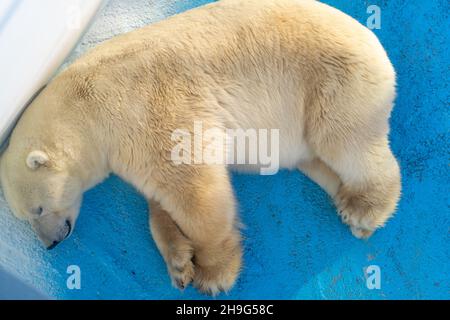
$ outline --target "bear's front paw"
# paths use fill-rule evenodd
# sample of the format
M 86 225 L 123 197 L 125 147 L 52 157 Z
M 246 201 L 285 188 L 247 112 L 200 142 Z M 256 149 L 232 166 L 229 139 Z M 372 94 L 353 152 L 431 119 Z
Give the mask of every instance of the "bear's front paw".
M 206 294 L 214 296 L 221 292 L 228 292 L 234 284 L 240 272 L 242 256 L 242 251 L 239 242 L 232 247 L 226 246 L 223 246 L 221 251 L 212 259 L 202 259 L 204 263 L 199 263 L 195 257 L 194 259 L 195 265 L 194 286 L 202 292 Z M 212 261 L 210 265 L 207 260 Z
M 182 290 L 188 286 L 192 281 L 194 277 L 194 265 L 192 261 L 194 252 L 193 248 L 189 242 L 184 242 L 172 248 L 169 252 L 166 263 L 167 265 L 168 271 L 172 281 L 172 285 L 177 288 Z
M 369 238 L 377 228 L 381 227 L 392 214 L 392 209 L 388 208 L 386 199 L 381 198 L 375 190 L 353 192 L 348 188 L 342 185 L 334 199 L 340 216 L 343 222 L 349 226 L 353 235 L 358 238 Z

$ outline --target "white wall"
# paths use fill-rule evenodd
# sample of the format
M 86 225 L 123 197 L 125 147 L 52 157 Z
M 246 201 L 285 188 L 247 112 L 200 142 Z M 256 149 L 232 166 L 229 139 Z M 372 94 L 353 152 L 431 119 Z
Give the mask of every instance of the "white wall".
M 43 87 L 71 51 L 92 20 L 103 1 L 99 0 L 1 0 L 0 4 L 0 145 L 3 143 L 21 112 L 36 92 Z

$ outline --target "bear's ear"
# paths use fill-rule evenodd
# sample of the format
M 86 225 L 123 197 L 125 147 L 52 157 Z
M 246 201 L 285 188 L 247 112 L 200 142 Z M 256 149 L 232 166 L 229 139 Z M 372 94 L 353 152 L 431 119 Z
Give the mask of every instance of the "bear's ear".
M 29 153 L 27 157 L 26 162 L 27 166 L 31 169 L 34 170 L 47 163 L 49 159 L 47 154 L 45 152 L 38 150 L 34 150 Z

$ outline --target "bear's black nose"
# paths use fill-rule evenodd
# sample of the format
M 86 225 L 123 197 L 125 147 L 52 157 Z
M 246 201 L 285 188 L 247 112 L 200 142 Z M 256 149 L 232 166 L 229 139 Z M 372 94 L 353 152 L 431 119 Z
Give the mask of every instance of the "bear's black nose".
M 53 242 L 48 248 L 47 246 L 47 250 L 50 250 L 56 247 L 57 244 L 58 246 L 59 242 L 60 241 L 53 241 Z

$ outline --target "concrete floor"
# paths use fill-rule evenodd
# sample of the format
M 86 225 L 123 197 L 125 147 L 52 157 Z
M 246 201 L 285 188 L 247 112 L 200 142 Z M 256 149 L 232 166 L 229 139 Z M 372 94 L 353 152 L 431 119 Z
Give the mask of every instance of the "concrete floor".
M 449 2 L 445 0 L 392 0 L 356 1 L 332 0 L 326 2 L 342 10 L 365 24 L 369 14 L 365 13 L 368 5 L 375 4 L 381 8 L 381 30 L 375 30 L 396 68 L 398 75 L 398 97 L 391 121 L 392 128 L 391 139 L 393 149 L 401 164 L 403 179 L 403 194 L 396 217 L 367 241 L 356 240 L 340 221 L 330 200 L 321 189 L 299 173 L 283 171 L 274 176 L 233 175 L 233 182 L 239 203 L 240 216 L 247 227 L 244 231 L 245 241 L 244 269 L 234 289 L 219 298 L 240 299 L 450 299 L 449 228 L 449 101 Z M 191 288 L 181 292 L 171 287 L 165 266 L 149 234 L 146 202 L 135 190 L 116 177 L 112 177 L 86 194 L 77 227 L 72 237 L 50 252 L 43 250 L 27 225 L 12 218 L 2 197 L 0 203 L 0 264 L 40 290 L 56 298 L 198 299 L 206 298 Z M 112 0 L 75 51 L 70 60 L 101 40 L 209 1 L 149 1 L 126 1 Z M 366 285 L 365 268 L 371 265 L 379 266 L 381 273 L 381 288 L 370 290 Z M 69 290 L 66 286 L 68 264 L 81 267 L 81 290 Z

